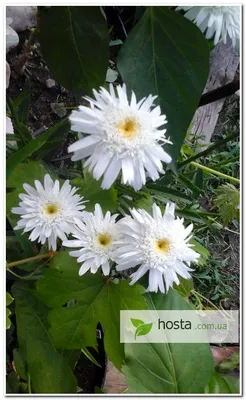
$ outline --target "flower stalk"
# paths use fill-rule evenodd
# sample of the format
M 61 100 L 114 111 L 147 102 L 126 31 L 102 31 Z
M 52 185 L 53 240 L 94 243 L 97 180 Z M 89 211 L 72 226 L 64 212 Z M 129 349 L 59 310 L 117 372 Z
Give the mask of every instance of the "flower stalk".
M 15 261 L 10 263 L 7 263 L 6 267 L 9 269 L 10 268 L 30 262 L 39 260 L 52 258 L 55 254 L 56 253 L 52 250 L 50 250 L 50 251 L 46 253 L 40 254 L 36 256 L 31 257 L 20 260 Z
M 207 167 L 200 164 L 192 161 L 191 163 L 190 161 L 190 165 L 192 165 L 206 172 L 210 173 L 214 175 L 216 175 L 222 178 L 230 181 L 237 184 L 240 184 L 240 180 L 236 178 L 229 176 L 220 172 Z

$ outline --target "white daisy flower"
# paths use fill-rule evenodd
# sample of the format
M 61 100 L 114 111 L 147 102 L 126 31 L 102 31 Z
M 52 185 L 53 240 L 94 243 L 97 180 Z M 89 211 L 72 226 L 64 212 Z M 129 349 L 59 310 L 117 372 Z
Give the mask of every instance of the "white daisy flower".
M 114 255 L 117 265 L 116 269 L 120 271 L 140 265 L 139 269 L 131 275 L 132 280 L 130 284 L 133 284 L 149 270 L 149 286 L 147 290 L 153 292 L 157 292 L 159 288 L 163 293 L 169 289 L 174 283 L 179 284 L 178 275 L 186 279 L 190 278 L 189 271 L 193 271 L 189 267 L 191 262 L 196 262 L 200 255 L 190 248 L 192 245 L 188 243 L 191 237 L 190 234 L 193 228 L 192 224 L 185 228 L 183 224 L 183 219 L 175 218 L 174 214 L 175 204 L 167 204 L 165 212 L 163 216 L 159 207 L 155 203 L 153 206 L 153 217 L 142 209 L 135 209 L 131 210 L 132 217 L 128 216 L 119 221 L 119 226 L 122 236 L 119 246 Z
M 48 238 L 48 246 L 55 251 L 57 247 L 57 238 L 65 240 L 67 234 L 71 233 L 74 225 L 74 219 L 82 215 L 82 211 L 85 207 L 80 196 L 75 194 L 77 188 L 71 187 L 67 179 L 61 188 L 58 179 L 54 182 L 47 173 L 44 178 L 44 187 L 38 180 L 34 180 L 36 189 L 25 183 L 23 186 L 27 194 L 20 194 L 19 197 L 22 201 L 19 203 L 19 207 L 12 208 L 12 213 L 21 215 L 21 218 L 14 229 L 24 229 L 24 233 L 32 231 L 29 238 L 32 241 L 38 240 L 43 245 Z
M 240 6 L 180 6 L 175 10 L 181 10 L 187 11 L 184 16 L 188 19 L 194 22 L 200 29 L 203 33 L 207 28 L 206 37 L 207 39 L 211 39 L 215 33 L 214 44 L 216 45 L 221 38 L 225 45 L 227 40 L 227 35 L 232 40 L 232 44 L 235 48 L 236 42 L 240 37 Z
M 113 215 L 108 211 L 104 217 L 100 204 L 96 204 L 94 213 L 84 212 L 82 219 L 75 219 L 77 226 L 73 231 L 73 236 L 76 240 L 64 240 L 63 245 L 70 248 L 79 248 L 79 250 L 68 252 L 72 257 L 76 257 L 81 266 L 79 270 L 79 275 L 84 275 L 89 269 L 94 275 L 101 266 L 104 276 L 109 275 L 111 261 L 113 261 L 113 253 L 116 247 L 116 242 L 120 237 L 116 222 L 115 222 L 117 214 Z
M 169 142 L 165 136 L 166 129 L 162 126 L 167 123 L 166 116 L 161 114 L 160 106 L 154 107 L 154 100 L 158 97 L 150 95 L 137 102 L 134 92 L 128 102 L 126 85 L 116 87 L 118 98 L 111 83 L 109 92 L 101 86 L 99 93 L 93 89 L 95 100 L 85 96 L 90 104 L 91 108 L 80 106 L 78 111 L 73 111 L 70 117 L 73 131 L 89 134 L 68 147 L 68 152 L 75 152 L 71 160 L 75 161 L 89 157 L 85 164 L 93 173 L 94 179 L 99 180 L 103 175 L 102 188 L 108 190 L 122 171 L 122 183 L 131 185 L 135 190 L 139 190 L 146 182 L 146 175 L 154 181 L 158 179 L 160 173 L 164 173 L 162 162 L 171 163 L 171 157 L 163 150 L 162 145 Z

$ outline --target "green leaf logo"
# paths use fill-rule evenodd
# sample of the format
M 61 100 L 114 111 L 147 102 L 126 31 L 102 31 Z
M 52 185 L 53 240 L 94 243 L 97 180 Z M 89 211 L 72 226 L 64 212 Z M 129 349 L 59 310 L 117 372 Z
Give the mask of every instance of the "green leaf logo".
M 131 318 L 132 325 L 136 328 L 137 328 L 135 334 L 135 338 L 136 340 L 137 336 L 143 336 L 147 334 L 151 331 L 153 323 L 149 323 L 145 324 L 144 321 L 137 319 L 133 319 Z

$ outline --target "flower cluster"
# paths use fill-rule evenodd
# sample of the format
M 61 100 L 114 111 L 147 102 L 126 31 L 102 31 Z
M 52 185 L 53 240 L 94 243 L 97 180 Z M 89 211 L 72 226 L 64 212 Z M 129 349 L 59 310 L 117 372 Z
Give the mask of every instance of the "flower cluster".
M 18 207 L 13 208 L 11 212 L 22 215 L 15 229 L 22 229 L 26 232 L 31 232 L 29 238 L 32 242 L 37 239 L 43 245 L 47 239 L 50 249 L 56 250 L 58 237 L 62 240 L 63 246 L 77 249 L 69 252 L 71 256 L 76 257 L 80 266 L 79 275 L 83 275 L 89 270 L 95 274 L 100 267 L 105 276 L 110 274 L 110 270 L 115 262 L 117 271 L 138 267 L 137 271 L 131 274 L 131 285 L 141 278 L 145 273 L 149 272 L 149 291 L 157 292 L 159 290 L 164 293 L 175 283 L 179 283 L 178 275 L 186 279 L 190 277 L 190 262 L 196 262 L 199 256 L 191 247 L 189 243 L 191 236 L 192 224 L 185 228 L 183 219 L 175 218 L 174 212 L 175 208 L 174 204 L 167 205 L 163 216 L 158 205 L 153 204 L 153 216 L 142 209 L 130 209 L 131 215 L 117 220 L 118 214 L 112 215 L 109 211 L 104 215 L 99 204 L 96 204 L 94 213 L 85 211 L 84 200 L 79 195 L 75 194 L 76 190 L 66 181 L 60 189 L 59 180 L 54 181 L 47 174 L 44 179 L 44 187 L 39 181 L 35 181 L 35 189 L 27 184 L 22 185 L 28 194 L 19 194 L 21 201 Z M 68 239 L 69 234 L 73 235 L 73 239 Z

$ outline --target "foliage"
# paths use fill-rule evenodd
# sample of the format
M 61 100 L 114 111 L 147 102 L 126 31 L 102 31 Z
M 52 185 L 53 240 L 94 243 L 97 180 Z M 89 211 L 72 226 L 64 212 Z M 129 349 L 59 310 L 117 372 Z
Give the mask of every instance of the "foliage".
M 130 19 L 122 21 L 120 14 L 112 21 L 111 13 L 117 13 L 117 7 L 81 6 L 38 7 L 38 25 L 35 31 L 36 45 L 40 48 L 47 67 L 59 86 L 69 90 L 83 106 L 82 96 L 92 96 L 92 90 L 112 82 L 116 86 L 125 81 L 129 92 L 133 89 L 138 100 L 151 94 L 158 95 L 156 102 L 167 117 L 167 134 L 173 144 L 165 147 L 172 156 L 172 162 L 158 181 L 148 180 L 140 191 L 135 191 L 119 179 L 107 190 L 101 189 L 101 180 L 96 181 L 89 170 L 79 161 L 58 167 L 51 159 L 62 146 L 73 141 L 75 134 L 71 135 L 69 118 L 62 119 L 37 137 L 33 137 L 29 124 L 29 116 L 32 93 L 28 77 L 21 94 L 14 99 L 7 97 L 7 112 L 13 122 L 14 134 L 7 137 L 16 141 L 16 146 L 7 145 L 6 179 L 7 259 L 6 327 L 8 352 L 7 373 L 7 393 L 52 394 L 65 394 L 78 393 L 74 369 L 81 352 L 95 365 L 101 368 L 90 349 L 98 350 L 97 329 L 99 321 L 103 328 L 105 350 L 110 361 L 124 373 L 131 393 L 164 394 L 238 393 L 237 383 L 215 372 L 211 351 L 208 343 L 163 343 L 120 344 L 120 310 L 187 310 L 207 307 L 205 297 L 219 303 L 231 294 L 231 286 L 224 276 L 224 271 L 211 249 L 211 243 L 220 241 L 229 223 L 239 218 L 239 189 L 224 181 L 225 175 L 239 177 L 239 141 L 237 133 L 226 132 L 207 149 L 198 151 L 196 139 L 190 137 L 189 128 L 207 80 L 209 63 L 209 45 L 200 30 L 172 7 L 131 7 Z M 14 229 L 20 216 L 12 213 L 11 209 L 18 206 L 24 183 L 34 186 L 35 181 L 43 182 L 47 173 L 62 184 L 68 179 L 79 195 L 84 197 L 86 210 L 93 213 L 96 204 L 100 202 L 103 212 L 117 213 L 117 221 L 129 213 L 130 208 L 140 208 L 150 213 L 154 202 L 164 211 L 167 203 L 176 202 L 176 216 L 194 224 L 194 236 L 189 242 L 200 256 L 197 263 L 191 265 L 193 279 L 180 278 L 180 282 L 166 293 L 146 293 L 147 284 L 144 276 L 140 284 L 129 285 L 129 276 L 115 271 L 115 264 L 107 277 L 99 271 L 78 276 L 79 265 L 76 259 L 71 257 L 59 238 L 56 252 L 48 251 L 47 243 L 42 244 L 29 241 L 29 234 Z M 132 318 L 136 337 L 151 332 L 152 324 Z M 203 174 L 201 166 L 210 167 L 224 176 Z M 203 206 L 206 198 L 213 199 L 213 205 Z M 104 393 L 103 389 L 95 388 L 96 393 Z M 122 30 L 128 34 L 121 37 Z
M 238 219 L 236 220 L 239 221 L 239 217 L 240 197 L 239 190 L 234 186 L 232 184 L 226 183 L 228 184 L 222 185 L 217 189 L 215 190 L 215 194 L 216 196 L 214 200 L 214 205 L 218 208 L 220 213 L 223 220 L 224 225 L 226 225 L 234 219 Z

